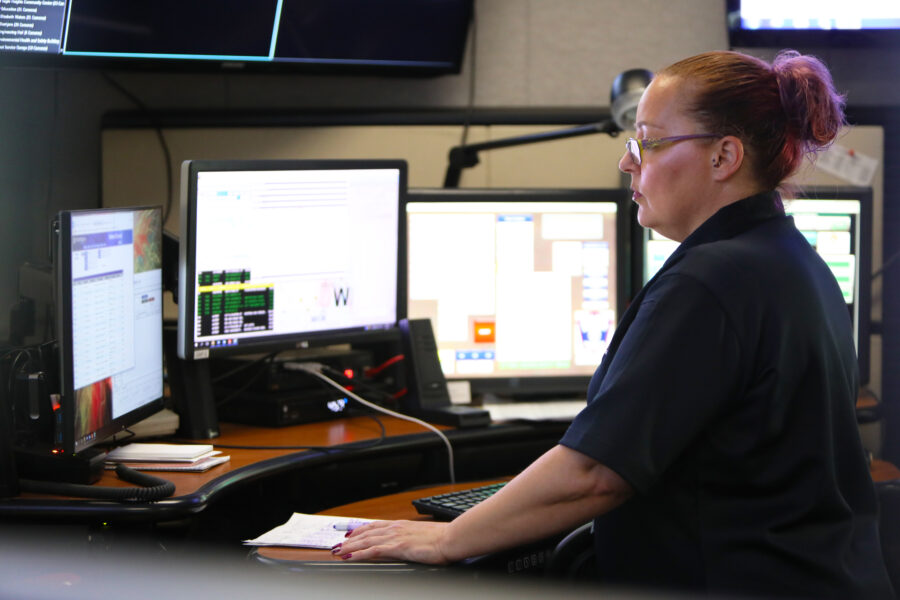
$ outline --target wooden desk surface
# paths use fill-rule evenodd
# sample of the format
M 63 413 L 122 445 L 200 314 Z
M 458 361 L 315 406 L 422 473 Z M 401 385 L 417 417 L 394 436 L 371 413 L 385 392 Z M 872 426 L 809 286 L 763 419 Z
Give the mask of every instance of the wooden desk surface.
M 26 494 L 0 502 L 0 518 L 90 521 L 114 519 L 144 521 L 160 521 L 186 517 L 204 511 L 215 496 L 244 482 L 288 472 L 331 459 L 332 455 L 298 449 L 290 446 L 311 446 L 328 447 L 377 440 L 382 430 L 375 421 L 366 417 L 349 417 L 322 422 L 279 428 L 268 428 L 222 423 L 220 436 L 213 440 L 190 440 L 200 443 L 210 443 L 231 457 L 230 461 L 204 473 L 160 472 L 156 474 L 175 483 L 176 490 L 173 496 L 162 501 L 124 503 L 57 496 Z M 541 444 L 553 444 L 565 425 L 535 425 L 509 424 L 497 427 L 447 431 L 456 447 L 468 447 L 470 457 L 476 455 L 483 444 L 497 448 L 511 442 L 539 439 Z M 441 443 L 432 433 L 413 423 L 389 417 L 379 417 L 386 428 L 387 441 L 371 450 L 373 455 L 394 451 L 420 453 L 431 447 L 440 452 Z M 900 470 L 892 464 L 877 460 L 872 463 L 872 476 L 877 481 L 900 479 Z M 131 485 L 120 480 L 111 471 L 105 473 L 99 482 L 100 486 L 123 487 Z M 493 472 L 470 475 L 469 478 L 493 477 L 515 473 L 516 469 L 504 468 Z
M 335 507 L 318 514 L 392 520 L 431 520 L 430 517 L 419 514 L 411 503 L 415 499 L 438 494 L 475 487 L 504 480 L 495 480 L 436 486 L 393 494 Z M 278 547 L 261 547 L 256 549 L 259 555 L 269 559 L 288 561 L 309 561 L 314 562 L 331 561 L 344 562 L 338 557 L 334 556 L 327 550 Z
M 229 461 L 202 473 L 160 471 L 155 474 L 174 483 L 176 487 L 174 497 L 190 494 L 222 477 L 243 468 L 253 466 L 267 460 L 280 458 L 308 451 L 291 446 L 311 446 L 330 447 L 356 442 L 379 439 L 382 430 L 373 419 L 365 417 L 353 417 L 279 428 L 268 428 L 229 423 L 220 423 L 220 436 L 210 440 L 178 440 L 187 443 L 210 444 L 230 457 Z M 388 437 L 428 432 L 422 427 L 410 422 L 386 416 L 380 416 Z M 106 471 L 97 485 L 115 487 L 127 487 L 133 485 L 119 479 L 113 471 Z M 22 498 L 36 498 L 41 496 L 23 493 Z M 245 448 L 232 448 L 228 446 L 245 446 Z
M 487 484 L 503 480 L 493 480 L 470 483 L 436 486 L 379 497 L 335 507 L 324 511 L 318 514 L 338 516 L 394 520 L 430 520 L 430 517 L 419 514 L 411 504 L 414 499 Z M 318 562 L 343 561 L 338 557 L 333 555 L 327 550 L 279 547 L 258 547 L 255 552 L 262 557 L 277 561 Z M 900 478 L 900 469 L 886 461 L 876 459 L 872 461 L 871 472 L 874 481 L 886 481 Z
M 14 498 L 0 500 L 0 519 L 47 521 L 79 523 L 146 523 L 180 520 L 207 512 L 214 503 L 222 515 L 228 504 L 215 502 L 219 498 L 235 499 L 244 492 L 251 496 L 268 483 L 282 484 L 288 495 L 280 496 L 282 510 L 292 503 L 315 502 L 309 509 L 318 510 L 346 498 L 372 497 L 389 489 L 408 489 L 412 486 L 446 480 L 446 450 L 441 440 L 431 431 L 408 421 L 384 416 L 378 417 L 385 429 L 385 440 L 380 440 L 382 429 L 376 421 L 364 416 L 352 416 L 322 422 L 279 428 L 269 428 L 223 423 L 220 436 L 213 440 L 177 440 L 185 442 L 210 443 L 230 457 L 230 461 L 202 473 L 160 471 L 155 474 L 175 484 L 175 494 L 162 500 L 123 502 L 43 494 L 23 494 Z M 508 423 L 468 429 L 445 428 L 456 453 L 457 476 L 467 480 L 498 477 L 517 472 L 557 442 L 566 427 L 561 423 Z M 326 502 L 324 497 L 290 496 L 300 490 L 288 484 L 314 472 L 319 478 L 335 476 L 330 471 L 345 463 L 348 468 L 366 469 L 366 476 L 347 486 L 348 496 L 337 496 Z M 97 486 L 124 487 L 132 485 L 120 480 L 113 472 L 105 472 Z M 485 452 L 497 457 L 496 461 L 485 461 L 480 458 Z M 499 448 L 515 448 L 514 452 L 497 454 Z M 248 536 L 239 534 L 237 540 Z
M 873 480 L 877 482 L 882 481 L 888 481 L 896 479 L 900 479 L 900 469 L 892 463 L 878 459 L 873 459 L 870 470 Z

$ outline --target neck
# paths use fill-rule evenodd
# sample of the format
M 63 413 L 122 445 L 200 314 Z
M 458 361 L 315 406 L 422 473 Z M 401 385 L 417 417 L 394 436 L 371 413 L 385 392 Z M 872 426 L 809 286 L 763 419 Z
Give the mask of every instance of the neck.
M 670 235 L 660 232 L 674 240 L 681 242 L 708 219 L 722 208 L 746 198 L 766 191 L 755 182 L 741 181 L 736 178 L 732 178 L 724 182 L 712 182 L 700 197 L 706 200 L 698 206 L 690 227 L 685 231 Z

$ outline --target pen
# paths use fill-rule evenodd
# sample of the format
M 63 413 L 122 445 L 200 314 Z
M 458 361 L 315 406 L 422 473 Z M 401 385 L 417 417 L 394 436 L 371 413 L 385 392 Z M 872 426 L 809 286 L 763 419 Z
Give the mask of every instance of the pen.
M 332 524 L 335 530 L 346 531 L 351 531 L 360 526 L 368 522 L 364 520 L 349 520 L 345 522 Z

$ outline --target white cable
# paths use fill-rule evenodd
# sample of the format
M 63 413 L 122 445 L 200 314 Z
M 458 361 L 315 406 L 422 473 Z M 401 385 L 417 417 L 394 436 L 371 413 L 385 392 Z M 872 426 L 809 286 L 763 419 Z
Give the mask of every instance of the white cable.
M 450 479 L 450 484 L 455 484 L 455 470 L 453 450 L 449 440 L 443 432 L 425 421 L 384 408 L 364 399 L 341 385 L 321 372 L 322 365 L 315 363 L 304 363 L 288 362 L 283 365 L 288 370 L 301 370 L 316 376 L 355 400 L 361 404 L 374 410 L 396 418 L 417 424 L 435 433 L 443 442 L 447 449 Z

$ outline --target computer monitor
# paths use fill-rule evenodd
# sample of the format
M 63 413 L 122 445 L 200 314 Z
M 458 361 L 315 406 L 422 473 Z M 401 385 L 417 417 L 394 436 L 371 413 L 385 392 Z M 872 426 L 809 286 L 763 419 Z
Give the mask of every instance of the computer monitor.
M 152 2 L 124 2 L 113 0 L 3 0 L 0 4 L 0 62 L 23 66 L 137 69 L 185 69 L 233 72 L 308 71 L 336 73 L 379 72 L 400 75 L 428 75 L 460 71 L 474 0 L 378 0 L 225 0 L 213 3 L 206 0 L 156 0 Z
M 846 301 L 853 325 L 862 383 L 867 383 L 870 376 L 870 356 L 869 341 L 871 317 L 870 310 L 872 260 L 872 188 L 851 186 L 810 186 L 797 191 L 793 199 L 784 197 L 785 212 L 793 217 L 796 225 L 824 259 L 834 273 Z M 636 239 L 634 263 L 643 266 L 639 281 L 646 283 L 661 267 L 679 244 L 637 224 L 635 216 L 633 220 L 633 235 Z M 631 295 L 637 294 L 637 287 Z
M 406 189 L 407 166 L 404 160 L 291 160 L 269 161 L 237 160 L 229 161 L 186 161 L 183 165 L 179 257 L 177 355 L 190 360 L 374 339 L 396 329 L 398 320 L 404 316 L 398 293 L 402 227 L 399 216 Z
M 428 318 L 432 322 L 442 369 L 449 380 L 469 380 L 473 395 L 491 394 L 515 398 L 582 396 L 606 349 L 626 299 L 628 247 L 627 189 L 462 189 L 411 189 L 406 207 L 408 268 L 407 309 L 410 318 Z
M 726 0 L 726 20 L 730 47 L 799 48 L 838 48 L 856 47 L 897 48 L 900 44 L 900 10 L 895 2 L 872 1 L 864 2 L 775 2 L 771 0 Z
M 69 454 L 80 452 L 162 409 L 163 401 L 162 298 L 162 213 L 160 207 L 64 211 L 58 216 L 56 257 L 57 314 L 60 372 L 60 402 L 55 411 L 54 450 Z

